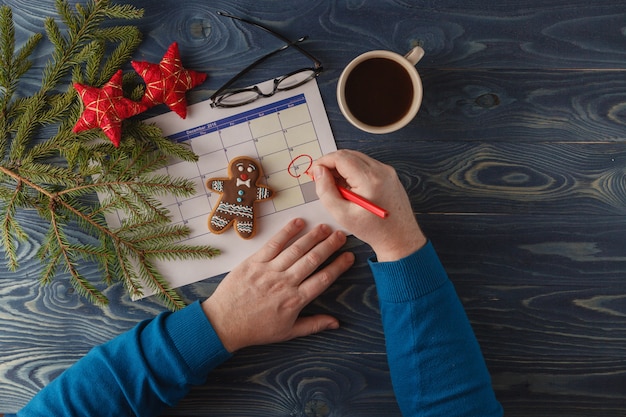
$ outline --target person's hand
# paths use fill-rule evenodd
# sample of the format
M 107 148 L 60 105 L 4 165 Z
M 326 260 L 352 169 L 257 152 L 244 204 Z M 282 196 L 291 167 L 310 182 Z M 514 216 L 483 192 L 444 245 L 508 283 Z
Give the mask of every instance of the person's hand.
M 340 231 L 333 231 L 326 225 L 317 226 L 297 240 L 292 240 L 304 229 L 305 223 L 301 218 L 291 221 L 257 252 L 241 263 L 228 274 L 209 298 L 202 303 L 204 311 L 226 349 L 232 352 L 248 346 L 275 343 L 339 327 L 337 319 L 328 315 L 319 315 L 307 317 L 299 317 L 301 310 L 325 290 L 354 263 L 354 254 L 347 252 L 341 254 L 329 264 L 318 270 L 321 265 L 346 242 L 346 235 Z
M 378 261 L 393 261 L 409 255 L 423 246 L 427 242 L 415 218 L 410 202 L 394 168 L 356 151 L 341 150 L 321 157 L 317 160 L 311 169 L 315 180 L 316 191 L 324 206 L 339 223 L 358 238 L 369 244 L 376 254 Z M 336 187 L 336 183 L 343 185 L 365 198 L 389 211 L 389 216 L 384 219 L 380 218 L 359 206 L 342 198 Z

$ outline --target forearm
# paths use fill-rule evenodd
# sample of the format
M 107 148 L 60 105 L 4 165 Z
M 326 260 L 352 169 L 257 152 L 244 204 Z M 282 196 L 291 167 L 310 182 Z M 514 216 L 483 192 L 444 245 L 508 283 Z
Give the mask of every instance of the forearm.
M 463 308 L 430 242 L 419 251 L 399 261 L 382 263 L 370 262 L 377 283 L 391 375 L 398 402 L 404 416 L 502 416 L 502 410 L 493 393 L 490 378 L 479 347 Z
M 204 382 L 209 371 L 230 357 L 206 318 L 199 303 L 196 303 L 177 313 L 164 313 L 151 320 L 145 321 L 109 342 L 96 348 L 53 381 L 38 394 L 19 412 L 17 416 L 84 416 L 117 415 L 156 416 L 164 407 L 174 405 L 189 391 L 190 387 Z

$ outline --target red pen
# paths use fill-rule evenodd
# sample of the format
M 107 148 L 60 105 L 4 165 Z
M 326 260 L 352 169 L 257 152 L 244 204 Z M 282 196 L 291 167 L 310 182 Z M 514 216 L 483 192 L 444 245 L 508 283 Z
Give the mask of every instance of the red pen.
M 382 218 L 386 218 L 389 214 L 388 211 L 378 206 L 370 201 L 359 195 L 340 185 L 337 185 L 337 188 L 343 198 L 349 201 L 358 205 L 376 215 Z M 315 180 L 312 174 L 307 170 L 306 173 L 311 179 Z
M 386 218 L 389 214 L 388 211 L 376 205 L 370 201 L 344 187 L 337 185 L 337 188 L 343 198 L 356 204 L 364 208 L 374 214 L 382 218 Z

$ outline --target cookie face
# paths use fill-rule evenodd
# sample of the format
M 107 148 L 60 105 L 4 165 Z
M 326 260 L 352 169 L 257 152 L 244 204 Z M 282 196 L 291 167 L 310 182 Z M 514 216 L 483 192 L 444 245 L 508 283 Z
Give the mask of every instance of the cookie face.
M 221 194 L 220 200 L 213 210 L 209 217 L 208 226 L 212 233 L 221 234 L 232 226 L 243 239 L 250 239 L 256 234 L 256 230 L 254 206 L 256 202 L 273 198 L 273 191 L 259 181 L 263 176 L 262 166 L 253 159 L 246 157 L 237 157 L 230 161 L 228 178 L 211 178 L 207 180 L 207 187 L 211 190 Z

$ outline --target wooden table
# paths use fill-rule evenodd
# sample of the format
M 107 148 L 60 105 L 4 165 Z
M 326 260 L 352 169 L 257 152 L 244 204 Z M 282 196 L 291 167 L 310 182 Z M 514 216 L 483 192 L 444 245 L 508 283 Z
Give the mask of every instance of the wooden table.
M 239 69 L 281 44 L 269 35 L 216 16 L 215 11 L 222 10 L 261 21 L 292 39 L 309 34 L 306 48 L 323 61 L 325 69 L 318 81 L 338 146 L 362 151 L 396 167 L 408 190 L 418 218 L 435 245 L 468 312 L 493 377 L 494 388 L 508 416 L 626 416 L 626 5 L 621 1 L 556 0 L 408 1 L 277 1 L 137 0 L 132 3 L 147 10 L 139 24 L 145 39 L 135 58 L 157 63 L 171 41 L 178 41 L 185 66 L 209 73 L 209 81 L 189 95 L 192 102 L 203 99 Z M 342 321 L 342 329 L 278 345 L 245 350 L 211 374 L 206 385 L 199 388 L 167 415 L 256 416 L 399 416 L 389 379 L 375 287 L 366 263 L 370 250 L 354 238 L 346 245 L 358 255 L 357 265 L 306 311 L 329 311 Z M 33 213 L 21 213 L 31 238 L 18 249 L 23 267 L 17 272 L 0 271 L 0 412 L 14 412 L 26 403 L 39 389 L 91 349 L 164 309 L 156 301 L 131 302 L 119 286 L 108 289 L 111 305 L 101 310 L 77 296 L 64 276 L 42 289 L 35 278 L 41 267 L 33 257 L 46 226 Z M 339 113 L 334 91 L 341 69 L 355 56 L 372 48 L 403 52 L 421 44 L 427 53 L 418 65 L 425 88 L 423 105 L 416 119 L 402 131 L 381 137 L 356 131 Z M 42 29 L 43 17 L 55 14 L 52 0 L 4 1 L 15 8 L 18 33 L 23 36 Z M 306 64 L 299 54 L 286 53 L 248 76 L 251 83 L 280 75 Z M 209 296 L 220 278 L 185 287 L 182 292 L 189 301 Z

